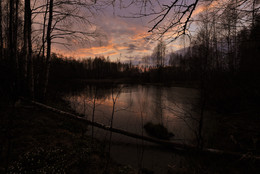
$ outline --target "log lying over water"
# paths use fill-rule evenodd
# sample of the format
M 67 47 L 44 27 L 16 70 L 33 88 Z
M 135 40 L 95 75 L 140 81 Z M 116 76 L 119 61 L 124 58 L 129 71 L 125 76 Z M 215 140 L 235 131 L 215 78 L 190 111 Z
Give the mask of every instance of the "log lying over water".
M 44 104 L 34 101 L 29 101 L 33 104 L 40 107 L 51 111 L 65 116 L 79 120 L 87 124 L 92 125 L 98 128 L 120 134 L 130 137 L 158 144 L 159 145 L 168 146 L 166 147 L 178 150 L 194 151 L 198 151 L 198 149 L 194 146 L 175 142 L 162 140 L 140 135 L 134 133 L 128 132 L 124 130 L 110 127 L 100 123 L 90 121 L 86 119 L 75 114 L 74 114 L 60 110 Z M 227 155 L 232 157 L 236 157 L 242 159 L 249 159 L 260 160 L 260 157 L 247 154 L 244 154 L 235 152 L 227 151 L 216 149 L 204 149 L 198 152 L 220 155 Z

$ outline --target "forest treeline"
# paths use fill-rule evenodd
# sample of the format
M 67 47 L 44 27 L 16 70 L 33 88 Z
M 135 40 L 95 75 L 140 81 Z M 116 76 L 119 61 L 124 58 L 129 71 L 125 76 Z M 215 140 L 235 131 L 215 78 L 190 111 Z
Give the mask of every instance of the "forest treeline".
M 127 63 L 115 62 L 110 61 L 109 57 L 106 58 L 101 56 L 102 57 L 88 58 L 80 60 L 75 60 L 75 59 L 62 56 L 63 55 L 52 54 L 51 66 L 50 75 L 50 80 L 54 82 L 55 81 L 66 81 L 75 79 L 78 80 L 94 80 L 92 79 L 101 80 L 107 79 L 130 78 L 137 78 L 141 75 L 139 67 Z
M 37 1 L 33 6 L 31 0 L 8 0 L 0 2 L 0 42 L 0 75 L 1 85 L 0 92 L 2 96 L 11 97 L 14 101 L 20 96 L 39 99 L 43 101 L 46 96 L 49 83 L 74 79 L 105 79 L 126 78 L 131 79 L 135 82 L 165 83 L 180 82 L 194 82 L 206 91 L 209 101 L 226 108 L 237 107 L 246 103 L 259 104 L 260 91 L 259 79 L 260 69 L 259 51 L 260 43 L 260 25 L 259 6 L 255 0 L 238 2 L 239 4 L 232 1 L 227 2 L 219 8 L 214 8 L 205 9 L 196 20 L 197 29 L 190 39 L 190 45 L 181 52 L 166 54 L 167 46 L 162 36 L 152 54 L 142 58 L 138 66 L 131 63 L 113 62 L 104 57 L 88 58 L 80 60 L 66 57 L 52 53 L 52 44 L 61 44 L 69 48 L 72 41 L 84 42 L 81 38 L 93 38 L 98 37 L 98 31 L 80 31 L 69 26 L 74 22 L 80 25 L 87 24 L 89 17 L 81 13 L 79 9 L 84 8 L 88 9 L 84 13 L 91 14 L 100 7 L 94 2 L 74 0 L 56 0 Z M 234 103 L 240 103 L 233 107 Z
M 245 26 L 239 30 L 231 20 L 226 23 L 215 20 L 214 17 L 207 15 L 201 16 L 203 21 L 197 34 L 191 42 L 191 46 L 187 48 L 184 54 L 171 54 L 169 62 L 175 75 L 174 79 L 178 79 L 192 81 L 198 81 L 208 97 L 207 101 L 219 107 L 217 110 L 230 110 L 249 109 L 248 106 L 256 107 L 259 103 L 260 95 L 259 91 L 260 87 L 260 68 L 259 70 L 260 62 L 259 56 L 260 54 L 260 15 L 255 16 L 254 20 L 246 28 Z
M 239 31 L 234 32 L 235 28 L 227 28 L 228 32 L 222 29 L 222 34 L 215 28 L 216 26 L 212 20 L 202 23 L 198 33 L 193 39 L 191 45 L 180 53 L 170 53 L 168 61 L 166 58 L 165 51 L 166 46 L 163 41 L 159 41 L 152 55 L 143 57 L 142 61 L 137 65 L 133 65 L 129 63 L 114 62 L 110 61 L 109 57 L 100 57 L 77 60 L 71 58 L 67 58 L 54 54 L 51 63 L 51 77 L 52 81 L 71 79 L 114 79 L 118 78 L 125 79 L 132 79 L 132 82 L 141 83 L 164 83 L 168 84 L 175 83 L 192 83 L 199 88 L 202 86 L 208 97 L 207 102 L 211 103 L 215 106 L 219 107 L 218 110 L 235 110 L 252 106 L 256 107 L 259 103 L 260 75 L 260 61 L 259 57 L 260 43 L 260 16 L 256 16 L 254 20 L 251 24 Z

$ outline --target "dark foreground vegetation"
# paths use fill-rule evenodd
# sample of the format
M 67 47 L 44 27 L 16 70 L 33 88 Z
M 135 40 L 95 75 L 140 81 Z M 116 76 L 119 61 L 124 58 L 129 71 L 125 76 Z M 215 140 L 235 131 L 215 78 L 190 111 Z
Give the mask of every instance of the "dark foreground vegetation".
M 105 145 L 84 135 L 88 129 L 88 126 L 83 124 L 79 121 L 62 116 L 42 109 L 34 106 L 26 102 L 19 100 L 14 107 L 1 102 L 1 107 L 0 136 L 1 140 L 0 145 L 1 150 L 0 153 L 1 157 L 0 162 L 0 173 L 91 173 L 136 173 L 131 167 L 119 165 L 109 159 L 109 157 L 105 150 Z M 56 102 L 56 107 L 62 108 L 66 111 L 66 105 Z

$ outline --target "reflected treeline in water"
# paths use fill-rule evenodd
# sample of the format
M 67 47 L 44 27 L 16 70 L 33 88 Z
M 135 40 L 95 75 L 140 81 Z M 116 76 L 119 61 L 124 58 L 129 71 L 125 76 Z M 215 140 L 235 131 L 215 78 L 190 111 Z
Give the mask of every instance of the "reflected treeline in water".
M 163 106 L 162 93 L 162 89 L 160 87 L 156 87 L 155 92 L 155 99 L 154 101 L 155 105 L 154 109 L 155 111 L 155 115 L 159 122 L 159 123 L 163 125 Z
M 250 135 L 237 129 L 232 123 L 236 123 L 237 126 L 241 125 L 241 118 L 235 121 L 233 116 L 230 116 L 224 120 L 222 116 L 212 110 L 206 109 L 203 110 L 204 119 L 201 119 L 201 104 L 200 93 L 198 90 L 190 88 L 171 87 L 147 85 L 131 85 L 117 84 L 113 85 L 109 84 L 103 85 L 98 84 L 94 85 L 86 85 L 84 89 L 79 91 L 75 91 L 67 94 L 64 97 L 75 111 L 79 113 L 84 114 L 86 118 L 109 126 L 113 120 L 113 127 L 121 129 L 141 135 L 149 136 L 144 129 L 144 125 L 150 122 L 154 124 L 158 124 L 164 126 L 167 130 L 175 135 L 170 141 L 175 141 L 196 146 L 203 145 L 204 148 L 213 148 L 226 149 L 241 148 L 236 143 L 240 132 L 241 136 L 248 140 L 246 144 L 242 144 L 246 147 L 255 148 L 257 141 L 253 141 L 257 136 L 256 132 Z M 130 140 L 125 137 L 117 135 L 113 135 L 113 142 L 130 143 L 135 143 L 135 140 Z M 96 130 L 93 136 L 97 138 L 107 138 L 107 133 L 99 130 Z M 255 126 L 252 121 L 249 125 Z M 118 99 L 113 103 L 115 98 Z
M 88 98 L 95 98 L 99 100 L 104 100 L 110 97 L 112 89 L 118 89 L 123 85 L 119 84 L 103 84 L 96 83 L 92 84 L 84 84 L 84 87 L 80 88 L 77 90 L 70 89 L 66 94 L 73 95 L 80 95 L 84 96 Z
M 118 90 L 119 88 L 123 86 L 119 84 L 102 84 L 96 83 L 98 84 L 91 84 L 85 85 L 85 87 L 81 89 L 76 90 L 72 90 L 65 95 L 65 99 L 70 101 L 72 105 L 73 109 L 74 109 L 79 113 L 83 114 L 87 117 L 88 115 L 92 115 L 93 110 L 94 106 L 94 100 L 96 105 L 98 106 L 105 103 L 106 101 L 110 101 L 112 98 L 112 91 L 114 90 Z
M 115 104 L 115 111 L 113 117 L 113 127 L 121 129 L 144 136 L 152 136 L 148 132 L 143 128 L 147 125 L 161 125 L 167 129 L 168 133 L 167 139 L 170 141 L 192 145 L 197 145 L 198 141 L 197 133 L 199 126 L 198 117 L 199 119 L 199 91 L 189 88 L 170 87 L 146 85 L 117 85 L 111 86 L 87 85 L 84 90 L 68 94 L 64 96 L 66 100 L 70 102 L 72 108 L 78 112 L 83 113 L 87 119 L 92 120 L 93 108 L 95 108 L 94 121 L 110 126 L 113 112 L 113 98 L 119 96 Z M 109 145 L 109 151 L 112 157 L 122 163 L 135 165 L 137 162 L 139 166 L 143 161 L 148 168 L 153 168 L 160 174 L 158 167 L 153 167 L 155 162 L 159 166 L 164 166 L 170 162 L 168 161 L 189 163 L 184 158 L 169 152 L 156 148 L 153 144 L 140 140 L 129 138 L 123 135 L 113 134 L 110 139 L 109 132 L 101 130 L 97 128 L 91 128 L 87 133 Z M 212 141 L 216 144 L 222 140 L 218 137 L 214 138 L 213 135 L 220 131 L 214 124 L 214 117 L 210 117 L 211 119 L 204 121 L 205 127 L 203 131 L 207 132 L 207 137 L 204 137 L 206 147 L 213 147 L 206 143 L 210 136 Z M 175 136 L 170 136 L 172 132 Z M 155 156 L 160 158 L 153 159 Z
M 114 123 L 114 127 L 126 130 L 135 133 L 148 135 L 143 130 L 143 125 L 149 122 L 162 125 L 175 134 L 175 139 L 181 140 L 184 142 L 191 142 L 194 138 L 193 132 L 189 128 L 195 125 L 189 123 L 193 120 L 187 117 L 186 111 L 189 111 L 191 107 L 195 106 L 197 91 L 192 89 L 175 88 L 171 87 L 134 85 L 130 86 L 122 85 L 106 86 L 102 85 L 87 85 L 84 90 L 72 93 L 65 96 L 65 99 L 70 102 L 72 108 L 78 112 L 85 115 L 89 120 L 89 116 L 93 114 L 93 108 L 95 108 L 95 120 L 104 124 L 109 125 L 111 121 L 111 116 L 113 105 L 113 97 L 118 96 L 118 98 L 115 104 Z

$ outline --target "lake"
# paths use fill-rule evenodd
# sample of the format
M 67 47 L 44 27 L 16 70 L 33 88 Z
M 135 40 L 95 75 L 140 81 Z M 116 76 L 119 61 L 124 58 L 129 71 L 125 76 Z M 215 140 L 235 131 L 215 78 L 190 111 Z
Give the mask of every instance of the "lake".
M 145 123 L 151 122 L 155 124 L 161 124 L 176 135 L 172 140 L 184 141 L 188 143 L 194 139 L 193 133 L 190 127 L 195 126 L 192 117 L 196 117 L 195 107 L 198 105 L 198 94 L 197 90 L 189 88 L 155 86 L 147 85 L 136 85 L 132 86 L 120 85 L 113 88 L 112 87 L 92 86 L 88 85 L 83 91 L 71 93 L 65 97 L 65 100 L 69 101 L 72 107 L 77 113 L 84 114 L 87 119 L 91 120 L 93 115 L 94 101 L 95 99 L 95 104 L 94 117 L 95 121 L 109 126 L 111 120 L 113 105 L 113 98 L 115 101 L 115 109 L 113 123 L 113 127 L 140 134 L 143 133 L 147 136 L 146 132 L 142 130 Z
M 196 140 L 194 130 L 196 130 L 198 125 L 196 118 L 198 114 L 198 90 L 190 88 L 172 87 L 145 85 L 118 85 L 114 86 L 108 85 L 86 85 L 85 90 L 71 92 L 64 97 L 66 101 L 68 101 L 73 109 L 80 114 L 84 114 L 87 119 L 91 120 L 94 112 L 94 121 L 104 124 L 109 126 L 111 121 L 113 106 L 115 106 L 113 120 L 113 127 L 142 135 L 148 136 L 143 127 L 146 123 L 151 122 L 155 124 L 161 124 L 176 135 L 169 140 L 189 144 L 196 144 Z M 175 161 L 180 159 L 178 158 L 171 159 L 175 155 L 157 147 L 154 144 L 131 138 L 121 135 L 113 133 L 112 139 L 111 156 L 122 164 L 130 164 L 137 168 L 140 156 L 142 153 L 142 162 L 144 168 L 148 168 L 154 171 L 166 173 L 169 161 Z M 94 128 L 94 137 L 107 142 L 109 138 L 109 132 Z M 89 128 L 88 134 L 91 135 L 91 128 Z M 140 152 L 145 151 L 145 153 Z

